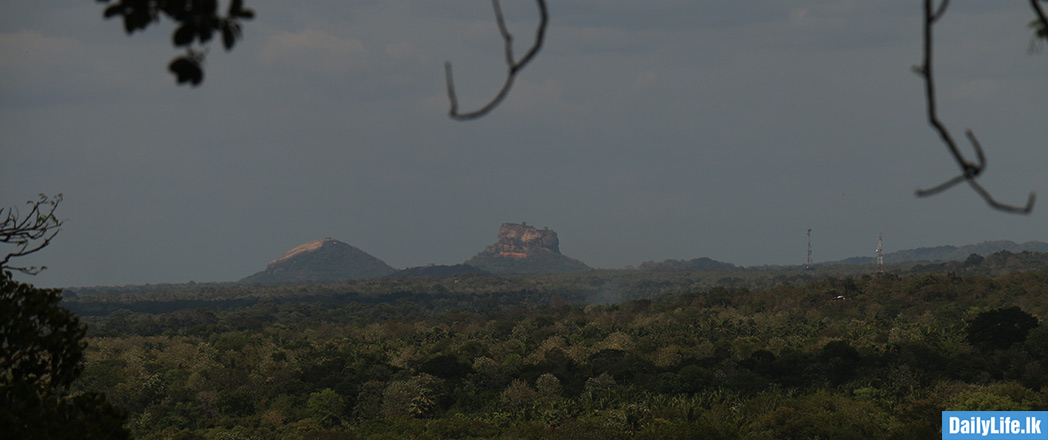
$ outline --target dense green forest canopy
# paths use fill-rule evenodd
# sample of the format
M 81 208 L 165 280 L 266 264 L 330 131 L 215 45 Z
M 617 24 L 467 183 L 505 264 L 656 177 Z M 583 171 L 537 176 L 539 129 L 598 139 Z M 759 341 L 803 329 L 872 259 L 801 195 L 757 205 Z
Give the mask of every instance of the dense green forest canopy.
M 129 412 L 129 428 L 137 438 L 688 438 L 701 431 L 711 438 L 936 438 L 942 409 L 1031 410 L 1048 406 L 1048 269 L 1018 270 L 1043 255 L 997 254 L 971 261 L 907 267 L 906 272 L 836 276 L 807 271 L 784 271 L 768 279 L 745 271 L 624 271 L 513 277 L 392 278 L 340 284 L 266 287 L 261 293 L 244 286 L 205 286 L 193 291 L 162 290 L 121 296 L 81 291 L 69 305 L 107 304 L 140 307 L 149 301 L 168 302 L 153 313 L 126 309 L 81 316 L 89 325 L 85 370 L 75 387 L 104 391 L 109 399 Z M 588 293 L 614 287 L 620 292 L 652 296 L 587 304 Z M 244 303 L 206 307 L 213 298 L 242 299 Z M 171 302 L 183 295 L 200 303 L 185 308 Z

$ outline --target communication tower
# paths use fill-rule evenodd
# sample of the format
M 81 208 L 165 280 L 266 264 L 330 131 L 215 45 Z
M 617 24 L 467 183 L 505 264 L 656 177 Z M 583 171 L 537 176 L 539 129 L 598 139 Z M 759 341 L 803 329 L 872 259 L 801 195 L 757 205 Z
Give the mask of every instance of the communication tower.
M 807 247 L 807 261 L 806 270 L 813 270 L 812 246 L 812 240 L 811 238 L 812 228 L 808 228 L 807 231 L 808 244 Z
M 884 269 L 883 262 L 883 249 L 882 234 L 878 233 L 876 253 L 878 268 L 878 273 L 883 273 Z

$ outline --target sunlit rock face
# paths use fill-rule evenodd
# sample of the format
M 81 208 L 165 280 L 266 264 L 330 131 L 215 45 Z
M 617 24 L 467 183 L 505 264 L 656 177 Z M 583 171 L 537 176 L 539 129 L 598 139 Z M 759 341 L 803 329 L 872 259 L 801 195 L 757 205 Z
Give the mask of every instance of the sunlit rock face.
M 559 248 L 559 239 L 556 232 L 548 228 L 538 229 L 525 223 L 503 223 L 498 230 L 496 243 L 486 248 L 465 263 L 494 274 L 569 272 L 591 270 L 590 267 L 579 261 L 562 255 Z
M 495 245 L 495 251 L 500 255 L 522 258 L 534 252 L 545 251 L 560 254 L 559 247 L 559 240 L 556 232 L 547 228 L 537 229 L 524 223 L 519 224 L 513 223 L 502 223 L 497 234 L 498 241 Z

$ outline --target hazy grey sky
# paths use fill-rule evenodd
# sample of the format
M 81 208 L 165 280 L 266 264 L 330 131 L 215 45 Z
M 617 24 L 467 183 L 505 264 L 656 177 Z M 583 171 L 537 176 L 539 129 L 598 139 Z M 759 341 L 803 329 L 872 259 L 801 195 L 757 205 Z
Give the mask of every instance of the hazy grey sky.
M 914 188 L 934 185 L 956 174 L 958 169 L 925 119 L 922 81 L 910 70 L 921 58 L 920 0 L 619 1 L 615 0 L 553 1 L 546 45 L 500 108 L 482 120 L 466 123 L 448 120 L 442 62 L 453 60 L 461 105 L 468 110 L 490 97 L 504 78 L 502 43 L 486 1 L 246 1 L 258 16 L 245 24 L 243 40 L 229 54 L 213 44 L 201 88 L 176 87 L 165 66 L 174 55 L 169 21 L 128 38 L 119 21 L 102 19 L 103 6 L 93 1 L 51 2 L 12 0 L 0 7 L 0 205 L 18 205 L 40 193 L 65 193 L 59 215 L 68 222 L 52 246 L 22 263 L 50 266 L 41 276 L 20 278 L 46 287 L 235 280 L 251 274 L 299 243 L 329 237 L 355 245 L 396 267 L 461 263 L 494 241 L 499 224 L 512 220 L 556 229 L 563 252 L 598 268 L 617 268 L 652 260 L 708 257 L 743 265 L 804 263 L 807 227 L 814 228 L 814 257 L 819 261 L 872 254 L 880 231 L 887 250 L 993 240 L 1048 240 L 1048 130 L 1044 110 L 1048 52 L 1030 53 L 1032 11 L 1026 2 L 955 2 L 936 31 L 941 117 L 959 138 L 966 126 L 974 129 L 988 152 L 989 167 L 981 182 L 1002 201 L 1022 203 L 1031 189 L 1043 198 L 1030 217 L 993 212 L 965 185 L 928 199 L 914 198 Z M 538 21 L 532 1 L 510 0 L 503 5 L 521 54 Z

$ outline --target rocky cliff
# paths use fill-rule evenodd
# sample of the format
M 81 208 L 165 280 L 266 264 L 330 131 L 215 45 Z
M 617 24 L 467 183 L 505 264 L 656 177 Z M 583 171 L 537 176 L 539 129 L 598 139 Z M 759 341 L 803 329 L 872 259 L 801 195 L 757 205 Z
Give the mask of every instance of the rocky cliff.
M 559 240 L 556 232 L 547 228 L 539 230 L 525 223 L 520 224 L 512 223 L 504 223 L 500 226 L 497 236 L 498 241 L 494 246 L 494 251 L 502 256 L 523 257 L 536 252 L 545 251 L 560 254 L 559 247 Z
M 567 272 L 591 270 L 590 267 L 579 261 L 562 255 L 559 248 L 559 239 L 556 232 L 547 228 L 538 229 L 525 223 L 503 223 L 498 230 L 496 243 L 486 248 L 465 263 L 494 274 Z

